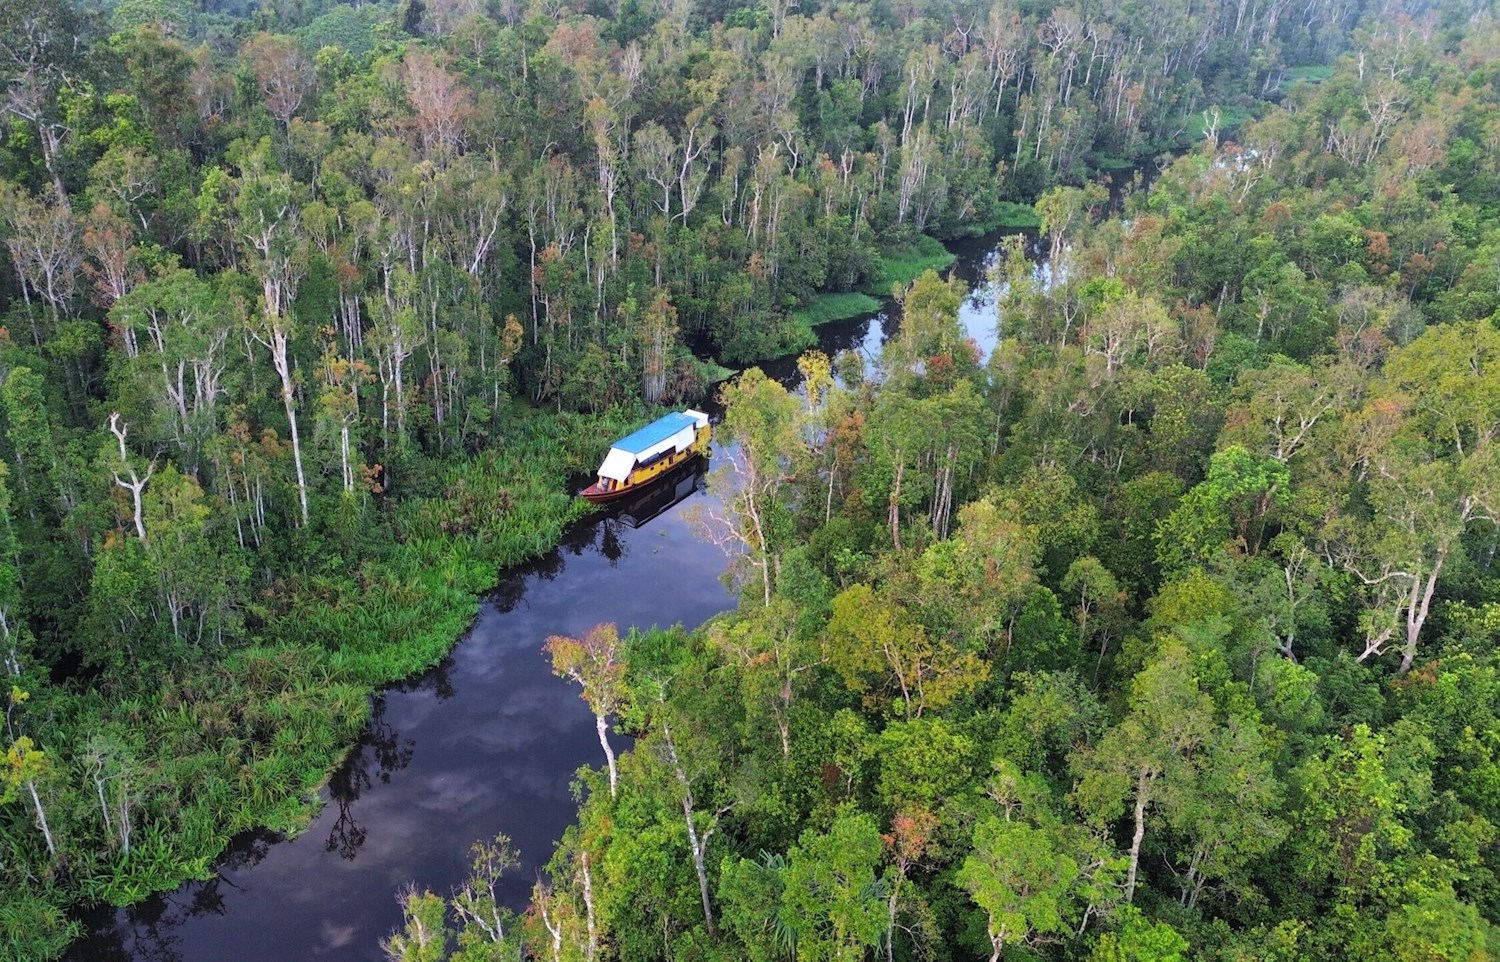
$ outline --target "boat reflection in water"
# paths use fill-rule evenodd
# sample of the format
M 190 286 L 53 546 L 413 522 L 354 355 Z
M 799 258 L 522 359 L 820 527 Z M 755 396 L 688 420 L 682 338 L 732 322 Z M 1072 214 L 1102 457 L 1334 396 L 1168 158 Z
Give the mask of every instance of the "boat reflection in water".
M 599 514 L 617 520 L 633 529 L 640 529 L 698 491 L 706 490 L 706 474 L 710 466 L 711 450 L 704 450 L 703 456 L 693 458 L 644 486 L 641 490 L 607 505 Z

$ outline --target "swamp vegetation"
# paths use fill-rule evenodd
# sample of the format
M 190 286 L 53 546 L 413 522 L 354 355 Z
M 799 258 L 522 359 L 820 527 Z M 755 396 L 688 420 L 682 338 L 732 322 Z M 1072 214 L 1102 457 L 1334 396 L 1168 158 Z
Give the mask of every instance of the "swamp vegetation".
M 706 534 L 732 546 L 741 611 L 695 631 L 600 630 L 550 645 L 574 670 L 599 717 L 638 739 L 604 774 L 583 772 L 580 816 L 527 907 L 495 905 L 492 880 L 511 863 L 503 838 L 478 845 L 472 883 L 456 893 L 406 892 L 407 926 L 383 947 L 392 959 L 893 959 L 948 958 L 1488 960 L 1500 947 L 1496 524 L 1500 411 L 1500 36 L 1492 11 L 1462 3 L 1186 4 L 591 2 L 415 0 L 383 4 L 21 0 L 0 24 L 0 315 L 0 667 L 6 675 L 0 817 L 0 954 L 45 959 L 74 936 L 68 909 L 98 899 L 122 904 L 206 872 L 232 832 L 260 825 L 294 832 L 367 715 L 371 690 L 435 662 L 457 639 L 499 569 L 546 549 L 580 509 L 565 484 L 647 408 L 701 395 L 715 369 L 803 351 L 815 323 L 899 289 L 903 323 L 872 371 L 856 359 L 803 355 L 797 394 L 752 369 L 724 385 L 722 517 L 701 519 Z M 1042 275 L 1007 241 L 997 348 L 982 358 L 954 324 L 962 291 L 926 268 L 947 262 L 940 241 L 1033 222 L 1051 263 Z M 1160 177 L 1110 215 L 1108 178 L 1159 155 Z

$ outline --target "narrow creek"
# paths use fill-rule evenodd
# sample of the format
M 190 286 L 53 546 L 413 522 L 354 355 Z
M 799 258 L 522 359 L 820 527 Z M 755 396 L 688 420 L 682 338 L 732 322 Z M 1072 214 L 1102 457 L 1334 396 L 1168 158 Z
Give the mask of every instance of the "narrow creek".
M 538 870 L 577 811 L 569 787 L 579 766 L 603 764 L 592 718 L 573 685 L 553 676 L 541 646 L 548 634 L 580 634 L 601 621 L 630 626 L 698 625 L 735 603 L 719 579 L 728 561 L 719 548 L 692 535 L 684 516 L 685 507 L 709 498 L 700 469 L 648 502 L 622 505 L 575 524 L 555 550 L 536 562 L 505 572 L 469 631 L 442 663 L 423 675 L 375 695 L 373 717 L 359 744 L 325 789 L 326 805 L 303 834 L 289 841 L 267 831 L 242 834 L 223 854 L 214 877 L 118 910 L 104 909 L 84 918 L 89 931 L 66 955 L 71 962 L 282 962 L 291 958 L 364 962 L 383 958 L 378 943 L 402 923 L 395 895 L 408 884 L 447 894 L 467 876 L 469 846 L 504 832 L 520 852 L 522 864 L 505 877 L 501 893 L 507 905 L 523 908 Z M 995 340 L 995 293 L 985 278 L 998 238 L 956 244 L 955 273 L 969 285 L 960 321 L 987 355 Z M 872 359 L 900 321 L 894 304 L 877 314 L 818 328 L 821 350 L 859 349 Z M 797 377 L 789 359 L 764 366 L 788 384 Z

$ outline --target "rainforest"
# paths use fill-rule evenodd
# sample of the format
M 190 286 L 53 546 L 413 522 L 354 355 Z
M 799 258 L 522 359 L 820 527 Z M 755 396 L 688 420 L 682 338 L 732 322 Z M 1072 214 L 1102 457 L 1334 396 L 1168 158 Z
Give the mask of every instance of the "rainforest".
M 715 616 L 596 618 L 582 591 L 578 627 L 538 626 L 527 655 L 575 689 L 594 758 L 576 772 L 565 832 L 522 862 L 508 836 L 468 838 L 469 878 L 447 887 L 392 883 L 381 900 L 400 921 L 353 951 L 392 962 L 950 959 L 1485 962 L 1500 954 L 1500 29 L 1493 7 L 1463 0 L 756 0 L 13 0 L 0 30 L 0 959 L 58 959 L 85 933 L 84 916 L 214 876 L 232 839 L 305 831 L 392 687 L 442 663 L 510 572 L 567 544 L 590 507 L 573 495 L 612 441 L 668 409 L 708 405 L 717 419 L 707 490 L 676 509 L 703 551 L 712 548 L 737 605 Z M 990 251 L 983 337 L 958 322 L 977 303 L 949 266 L 965 244 Z M 816 350 L 829 324 L 882 311 L 887 325 L 869 350 Z

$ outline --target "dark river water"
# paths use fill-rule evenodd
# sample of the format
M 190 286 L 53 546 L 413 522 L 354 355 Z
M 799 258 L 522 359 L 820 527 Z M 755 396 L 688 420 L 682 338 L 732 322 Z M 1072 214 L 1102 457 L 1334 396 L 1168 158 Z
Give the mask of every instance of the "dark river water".
M 987 358 L 997 339 L 996 289 L 987 276 L 999 257 L 1000 236 L 989 236 L 980 239 L 949 242 L 947 246 L 958 256 L 950 272 L 966 284 L 968 293 L 961 305 L 959 321 L 966 333 L 982 350 L 981 362 Z M 816 330 L 820 349 L 831 357 L 841 351 L 854 350 L 862 354 L 868 367 L 878 358 L 883 342 L 895 333 L 899 326 L 900 306 L 889 301 L 878 313 L 819 326 Z M 794 356 L 763 363 L 759 365 L 770 375 L 788 384 L 799 380 Z M 1027 244 L 1036 275 L 1044 280 L 1048 273 L 1047 264 L 1032 238 Z
M 604 764 L 591 717 L 575 686 L 553 676 L 541 646 L 548 634 L 581 634 L 602 621 L 621 627 L 682 624 L 693 628 L 735 603 L 719 579 L 728 561 L 720 549 L 693 536 L 684 517 L 685 507 L 709 498 L 700 471 L 680 475 L 645 500 L 585 519 L 570 530 L 561 545 L 542 560 L 504 573 L 469 631 L 443 663 L 426 674 L 376 695 L 372 720 L 357 749 L 328 782 L 325 807 L 303 834 L 289 841 L 270 833 L 249 833 L 234 840 L 210 881 L 193 883 L 118 911 L 105 909 L 84 919 L 91 931 L 67 955 L 72 962 L 280 962 L 291 960 L 379 961 L 381 940 L 402 924 L 396 894 L 408 884 L 447 894 L 468 875 L 470 845 L 505 832 L 523 857 L 501 887 L 506 903 L 523 908 L 539 868 L 577 812 L 569 787 L 579 766 Z M 971 285 L 960 320 L 987 355 L 995 340 L 994 292 L 983 280 L 997 243 L 993 238 L 958 246 L 955 273 Z M 819 327 L 820 345 L 826 352 L 860 348 L 871 360 L 899 321 L 893 307 L 873 316 Z M 769 373 L 790 382 L 796 374 L 789 360 L 765 365 Z

